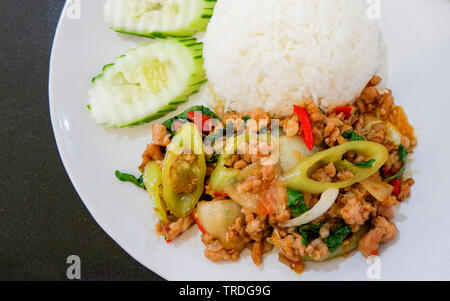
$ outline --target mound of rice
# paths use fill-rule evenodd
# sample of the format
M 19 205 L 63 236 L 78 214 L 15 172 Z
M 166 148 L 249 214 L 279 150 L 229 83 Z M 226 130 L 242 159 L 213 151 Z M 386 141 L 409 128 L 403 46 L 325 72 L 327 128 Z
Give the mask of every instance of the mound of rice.
M 368 18 L 366 0 L 218 0 L 213 16 L 204 38 L 204 64 L 210 84 L 218 99 L 225 100 L 225 110 L 239 112 L 250 111 L 257 107 L 280 116 L 292 114 L 292 105 L 312 100 L 325 109 L 355 100 L 372 76 L 382 68 L 384 57 L 384 42 L 374 21 Z

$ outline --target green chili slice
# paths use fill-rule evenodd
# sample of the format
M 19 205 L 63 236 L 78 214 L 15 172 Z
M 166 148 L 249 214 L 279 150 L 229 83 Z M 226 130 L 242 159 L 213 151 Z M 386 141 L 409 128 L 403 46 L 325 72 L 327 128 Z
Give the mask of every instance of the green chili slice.
M 320 193 L 329 188 L 345 188 L 369 177 L 379 170 L 387 160 L 389 155 L 387 149 L 382 145 L 374 142 L 366 141 L 355 141 L 351 142 L 347 142 L 338 146 L 319 152 L 303 160 L 295 167 L 281 178 L 288 188 L 296 190 L 315 194 Z M 322 183 L 314 180 L 309 177 L 310 170 L 321 165 L 325 165 L 333 162 L 337 168 L 345 169 L 351 171 L 355 176 L 343 181 L 332 183 Z M 362 154 L 370 160 L 374 160 L 371 167 L 358 167 L 346 160 L 342 160 L 342 156 L 347 152 L 356 152 Z
M 162 173 L 162 172 L 158 163 L 154 161 L 150 161 L 145 167 L 143 176 L 145 185 L 150 198 L 155 206 L 155 212 L 158 217 L 163 224 L 169 224 L 170 222 L 167 216 L 166 206 L 165 206 L 164 202 L 161 198 Z
M 219 156 L 217 164 L 210 177 L 209 187 L 212 191 L 217 192 L 223 192 L 227 184 L 234 178 L 238 176 L 239 170 L 230 167 L 226 167 L 225 164 L 230 157 L 237 152 L 237 149 L 240 144 L 244 142 L 249 142 L 250 139 L 264 139 L 265 135 L 258 135 L 251 133 L 244 133 L 237 136 L 231 137 L 227 140 L 225 146 L 221 155 Z
M 162 177 L 163 193 L 164 200 L 168 209 L 177 217 L 187 216 L 192 212 L 201 196 L 204 188 L 204 180 L 206 172 L 206 163 L 202 137 L 194 123 L 185 123 L 177 132 L 167 150 L 163 165 Z

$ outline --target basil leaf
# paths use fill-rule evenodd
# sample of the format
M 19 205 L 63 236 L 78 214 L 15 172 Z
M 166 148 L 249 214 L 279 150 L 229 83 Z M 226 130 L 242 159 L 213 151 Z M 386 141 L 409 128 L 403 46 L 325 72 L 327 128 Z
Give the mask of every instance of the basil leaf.
M 288 200 L 287 205 L 292 215 L 296 217 L 299 216 L 309 210 L 306 205 L 304 201 L 303 193 L 289 189 L 287 189 Z
M 327 115 L 327 112 L 323 109 L 319 107 L 319 109 L 323 115 Z
M 399 156 L 402 161 L 403 165 L 401 169 L 394 175 L 388 178 L 384 179 L 385 182 L 389 182 L 395 179 L 400 177 L 404 174 L 406 167 L 406 159 L 409 153 L 408 152 L 405 147 L 401 144 L 400 144 L 398 148 L 398 152 Z
M 348 130 L 342 134 L 343 137 L 350 140 L 351 141 L 364 141 L 365 139 L 359 135 L 353 130 Z
M 220 154 L 219 156 L 219 154 L 216 154 L 211 157 L 212 158 L 206 159 L 207 164 L 208 163 L 217 163 L 219 159 Z
M 320 236 L 319 231 L 323 223 L 317 224 L 310 223 L 296 228 L 296 231 L 301 234 L 302 238 L 302 244 L 306 246 L 309 242 L 319 237 Z
M 403 162 L 404 163 L 406 162 L 406 158 L 409 153 L 408 152 L 405 147 L 404 147 L 401 143 L 398 149 L 399 156 L 400 158 Z
M 337 224 L 333 233 L 328 236 L 328 237 L 323 239 L 323 240 L 327 245 L 330 252 L 331 253 L 332 253 L 338 249 L 343 243 L 345 239 L 351 232 L 351 227 L 344 222 L 342 219 L 339 224 Z
M 372 167 L 374 162 L 377 160 L 374 159 L 372 159 L 368 161 L 357 162 L 359 163 L 354 163 L 355 166 L 364 168 L 368 168 Z
M 144 189 L 146 189 L 142 175 L 138 178 L 133 175 L 125 173 L 119 172 L 121 171 L 116 170 L 115 175 L 120 181 L 124 182 L 128 182 L 132 183 L 138 187 Z

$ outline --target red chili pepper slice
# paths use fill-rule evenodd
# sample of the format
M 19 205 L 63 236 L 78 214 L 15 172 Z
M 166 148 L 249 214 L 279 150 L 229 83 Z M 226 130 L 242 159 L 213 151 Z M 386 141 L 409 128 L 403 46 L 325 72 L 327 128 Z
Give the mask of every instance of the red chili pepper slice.
M 194 122 L 198 128 L 201 133 L 204 131 L 204 125 L 207 120 L 211 119 L 211 117 L 207 116 L 195 111 L 189 111 L 187 114 L 188 119 Z M 210 128 L 211 127 L 211 123 L 209 123 Z M 199 118 L 201 115 L 201 119 Z
M 196 214 L 191 214 L 191 218 L 192 217 L 199 228 L 199 230 L 203 233 L 201 234 L 206 234 L 206 231 L 198 219 L 195 215 Z
M 351 117 L 353 112 L 353 108 L 349 106 L 338 106 L 329 112 L 328 115 L 344 113 L 345 119 L 347 119 Z
M 399 194 L 401 189 L 401 181 L 397 178 L 393 180 L 388 183 L 394 187 L 393 192 L 393 196 L 394 194 L 397 198 Z
M 386 166 L 382 166 L 384 167 L 381 169 L 383 173 L 385 178 L 391 177 L 393 174 L 390 172 L 389 171 Z
M 214 195 L 214 197 L 219 198 L 217 197 L 221 197 L 226 198 L 230 196 L 226 193 L 224 192 L 215 192 Z
M 305 108 L 294 105 L 294 112 L 298 115 L 300 122 L 302 126 L 303 132 L 301 135 L 301 137 L 309 150 L 312 151 L 314 146 L 314 137 L 310 120 L 310 117 L 308 113 Z

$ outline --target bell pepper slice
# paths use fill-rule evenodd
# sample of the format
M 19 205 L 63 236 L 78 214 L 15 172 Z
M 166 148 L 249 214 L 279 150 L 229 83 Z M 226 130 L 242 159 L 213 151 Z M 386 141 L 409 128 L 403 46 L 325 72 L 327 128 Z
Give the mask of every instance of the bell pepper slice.
M 303 132 L 301 135 L 301 137 L 309 150 L 312 151 L 314 146 L 314 137 L 311 124 L 310 117 L 306 109 L 305 108 L 294 105 L 294 113 L 298 115 L 300 122 L 302 126 Z
M 320 193 L 329 188 L 344 188 L 352 185 L 371 176 L 383 166 L 387 160 L 389 155 L 387 149 L 382 145 L 374 142 L 366 141 L 354 141 L 345 143 L 317 153 L 303 160 L 295 167 L 286 174 L 282 176 L 282 180 L 287 187 L 299 191 L 307 192 L 315 194 Z M 355 176 L 343 181 L 332 183 L 322 183 L 314 180 L 309 177 L 309 171 L 313 168 L 333 162 L 339 168 L 351 171 Z M 349 151 L 363 154 L 368 160 L 375 159 L 371 167 L 359 167 L 346 160 L 342 160 L 342 156 Z
M 176 217 L 183 217 L 191 214 L 202 194 L 204 187 L 204 180 L 206 173 L 206 161 L 201 134 L 193 123 L 185 123 L 177 132 L 171 142 L 167 147 L 167 151 L 164 159 L 162 175 L 163 197 L 167 207 Z M 181 191 L 187 185 L 194 186 L 192 190 Z
M 162 173 L 162 172 L 158 163 L 154 161 L 150 161 L 146 166 L 143 173 L 144 183 L 149 196 L 153 203 L 155 208 L 155 212 L 157 216 L 164 225 L 168 225 L 170 222 L 167 216 L 166 206 L 165 206 L 164 202 L 161 198 Z

